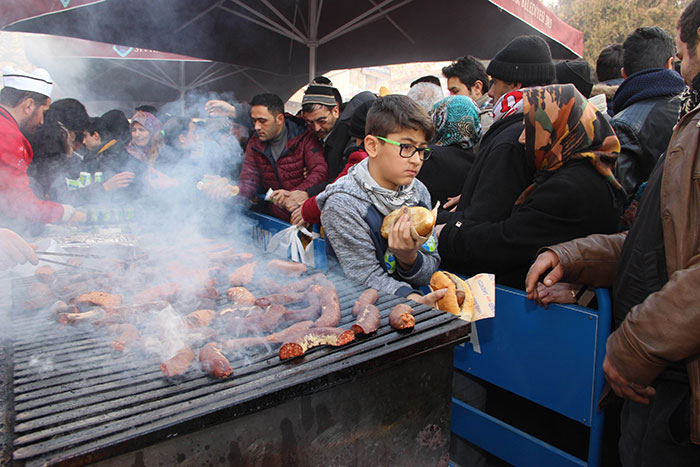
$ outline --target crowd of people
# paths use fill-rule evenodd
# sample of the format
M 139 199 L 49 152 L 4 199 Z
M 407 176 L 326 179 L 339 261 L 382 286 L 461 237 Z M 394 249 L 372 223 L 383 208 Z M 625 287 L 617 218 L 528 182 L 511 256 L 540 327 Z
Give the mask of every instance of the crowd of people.
M 676 38 L 655 25 L 630 31 L 625 41 L 602 49 L 594 68 L 583 60 L 553 61 L 548 44 L 539 36 L 515 37 L 484 66 L 481 60 L 465 55 L 443 69 L 449 95 L 444 95 L 438 76 L 417 77 L 406 95 L 362 92 L 346 102 L 327 77 L 317 77 L 305 90 L 300 111 L 295 115 L 286 112 L 283 100 L 275 94 L 259 94 L 245 104 L 210 99 L 202 110 L 208 118 L 171 117 L 145 105 L 129 117 L 117 109 L 92 118 L 75 98 L 51 101 L 52 82 L 45 69 L 30 73 L 4 68 L 0 104 L 0 266 L 37 260 L 31 249 L 15 231 L 27 236 L 49 223 L 81 224 L 86 221 L 86 207 L 107 203 L 153 206 L 173 216 L 184 203 L 194 203 L 199 216 L 226 224 L 227 214 L 242 207 L 271 215 L 295 225 L 321 223 L 330 252 L 345 275 L 386 292 L 433 306 L 445 291 L 426 292 L 430 277 L 439 268 L 467 276 L 483 272 L 495 273 L 497 283 L 522 289 L 540 304 L 581 302 L 587 287 L 612 287 L 616 327 L 609 340 L 604 370 L 613 391 L 623 399 L 620 457 L 624 465 L 700 465 L 700 298 L 693 295 L 700 280 L 700 148 L 700 48 L 700 0 L 692 1 L 679 19 Z M 404 205 L 437 209 L 437 224 L 427 240 L 412 233 L 410 215 L 402 214 L 384 237 L 380 229 L 385 216 Z

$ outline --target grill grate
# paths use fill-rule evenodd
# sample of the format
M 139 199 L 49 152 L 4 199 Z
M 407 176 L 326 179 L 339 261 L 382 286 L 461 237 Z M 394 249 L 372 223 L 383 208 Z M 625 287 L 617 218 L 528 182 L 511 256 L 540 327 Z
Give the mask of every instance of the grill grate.
M 275 347 L 239 360 L 230 360 L 235 372 L 229 379 L 217 380 L 198 372 L 187 373 L 176 380 L 167 380 L 159 369 L 159 358 L 116 354 L 110 349 L 107 332 L 57 326 L 56 322 L 17 312 L 13 323 L 13 370 L 12 391 L 14 414 L 13 458 L 28 465 L 67 462 L 76 463 L 91 462 L 162 440 L 177 433 L 192 431 L 276 404 L 305 392 L 323 389 L 388 362 L 395 362 L 419 353 L 466 339 L 469 326 L 451 315 L 419 305 L 415 306 L 416 328 L 408 333 L 399 333 L 388 325 L 388 315 L 392 307 L 405 300 L 381 293 L 377 305 L 382 313 L 381 326 L 376 333 L 339 348 L 315 348 L 303 357 L 283 362 L 279 358 Z M 348 328 L 355 321 L 351 311 L 355 300 L 365 288 L 329 272 L 328 277 L 336 284 L 342 308 L 341 327 Z M 19 283 L 12 293 L 17 300 L 26 294 L 29 283 Z

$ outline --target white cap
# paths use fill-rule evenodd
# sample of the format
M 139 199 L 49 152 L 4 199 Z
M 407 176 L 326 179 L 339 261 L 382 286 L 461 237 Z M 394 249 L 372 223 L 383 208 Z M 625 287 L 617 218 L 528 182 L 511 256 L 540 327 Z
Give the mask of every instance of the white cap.
M 40 68 L 35 69 L 32 73 L 21 71 L 7 66 L 2 68 L 4 86 L 14 88 L 18 90 L 35 92 L 50 97 L 53 86 L 53 82 L 47 70 Z

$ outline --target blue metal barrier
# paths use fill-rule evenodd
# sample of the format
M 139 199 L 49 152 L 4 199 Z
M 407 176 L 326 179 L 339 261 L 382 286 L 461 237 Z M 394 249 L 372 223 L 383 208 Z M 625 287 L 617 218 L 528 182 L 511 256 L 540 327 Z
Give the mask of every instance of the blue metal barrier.
M 255 212 L 247 211 L 246 215 L 251 221 L 251 236 L 254 245 L 266 251 L 270 238 L 275 234 L 292 226 L 290 224 L 271 216 Z M 314 266 L 319 269 L 323 270 L 327 270 L 326 244 L 324 239 L 318 238 L 312 241 L 312 245 L 314 252 Z M 320 233 L 320 225 L 313 225 L 313 232 Z
M 453 398 L 452 417 L 452 432 L 514 465 L 537 466 L 600 465 L 603 424 L 603 413 L 597 410 L 597 402 L 601 397 L 605 382 L 602 367 L 605 354 L 605 343 L 611 328 L 611 304 L 609 292 L 604 289 L 597 289 L 598 311 L 572 305 L 550 305 L 547 310 L 527 299 L 524 292 L 504 287 L 496 287 L 496 318 L 480 321 L 476 324 L 481 353 L 475 353 L 470 342 L 455 348 L 454 367 L 561 414 L 590 428 L 589 450 L 587 460 L 579 459 L 458 400 Z

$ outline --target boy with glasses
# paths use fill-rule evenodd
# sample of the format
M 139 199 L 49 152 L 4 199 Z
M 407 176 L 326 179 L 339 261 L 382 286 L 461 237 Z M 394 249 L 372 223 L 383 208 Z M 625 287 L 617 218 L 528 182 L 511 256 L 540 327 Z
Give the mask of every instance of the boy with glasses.
M 425 110 L 407 96 L 389 95 L 379 99 L 372 105 L 367 116 L 365 146 L 368 158 L 352 167 L 348 174 L 329 186 L 316 198 L 321 211 L 321 221 L 330 245 L 346 275 L 360 280 L 370 287 L 432 305 L 437 298 L 444 295 L 444 290 L 422 297 L 418 288 L 427 284 L 440 263 L 434 234 L 425 243 L 412 239 L 409 215 L 403 215 L 394 225 L 387 239 L 383 238 L 380 232 L 384 216 L 403 206 L 416 206 L 431 207 L 430 196 L 426 188 L 416 177 L 425 159 L 431 155 L 427 145 L 434 135 L 433 123 Z

